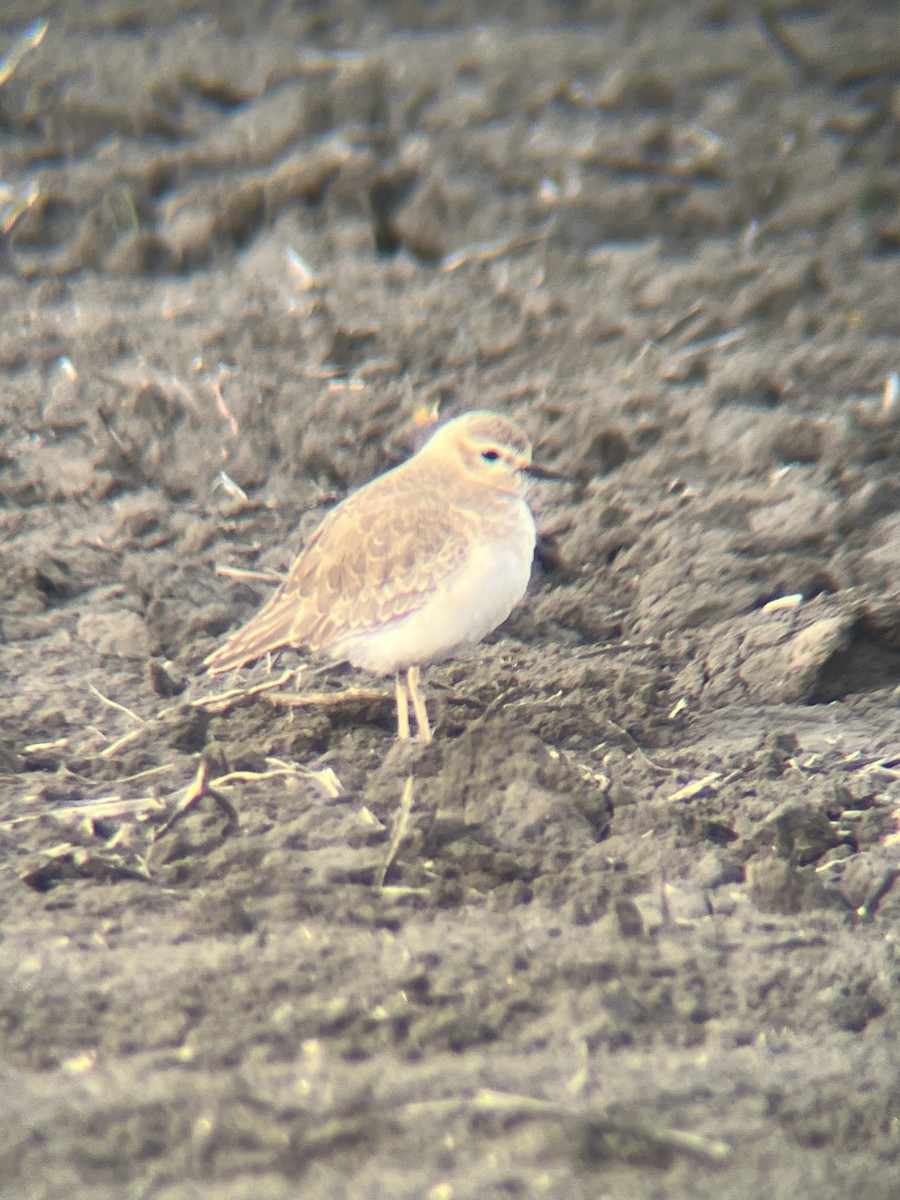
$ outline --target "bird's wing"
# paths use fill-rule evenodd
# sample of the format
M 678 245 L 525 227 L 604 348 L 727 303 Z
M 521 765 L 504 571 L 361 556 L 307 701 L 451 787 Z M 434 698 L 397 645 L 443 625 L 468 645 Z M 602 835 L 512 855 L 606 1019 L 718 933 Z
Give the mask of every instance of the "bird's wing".
M 453 575 L 466 559 L 471 527 L 478 519 L 478 514 L 448 505 L 439 491 L 421 489 L 413 476 L 404 482 L 385 475 L 345 500 L 325 518 L 279 587 L 259 612 L 205 661 L 212 673 L 225 672 L 287 645 L 323 651 L 347 634 L 373 629 L 418 610 L 437 586 Z

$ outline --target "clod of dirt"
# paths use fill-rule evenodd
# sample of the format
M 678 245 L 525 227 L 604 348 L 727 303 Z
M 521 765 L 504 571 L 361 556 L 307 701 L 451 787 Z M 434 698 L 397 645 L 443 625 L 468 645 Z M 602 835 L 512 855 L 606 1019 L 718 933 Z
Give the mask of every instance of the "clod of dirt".
M 431 793 L 443 815 L 458 814 L 470 825 L 476 825 L 505 847 L 524 846 L 537 842 L 558 846 L 581 846 L 589 829 L 598 839 L 607 830 L 611 813 L 609 802 L 596 785 L 590 784 L 563 758 L 551 755 L 538 737 L 502 720 L 484 720 L 447 747 L 442 772 L 435 779 Z
M 750 693 L 771 702 L 827 703 L 854 693 L 872 690 L 900 679 L 900 609 L 890 603 L 875 607 L 855 603 L 851 597 L 809 605 L 797 620 L 801 628 L 796 632 L 785 631 L 784 624 L 762 616 L 757 626 L 744 638 L 740 676 Z
M 795 866 L 807 866 L 817 861 L 829 850 L 845 842 L 846 838 L 840 834 L 825 813 L 809 805 L 788 802 L 764 820 L 754 838 L 762 845 L 768 844 L 780 858 L 786 859 Z
M 750 895 L 759 911 L 786 915 L 823 909 L 846 907 L 839 893 L 827 889 L 809 869 L 800 870 L 779 858 L 767 858 L 750 862 L 747 867 L 747 880 L 750 887 Z
M 116 610 L 103 613 L 86 613 L 79 620 L 77 628 L 78 636 L 100 654 L 129 659 L 146 660 L 152 651 L 149 632 L 144 622 L 136 613 L 125 610 Z

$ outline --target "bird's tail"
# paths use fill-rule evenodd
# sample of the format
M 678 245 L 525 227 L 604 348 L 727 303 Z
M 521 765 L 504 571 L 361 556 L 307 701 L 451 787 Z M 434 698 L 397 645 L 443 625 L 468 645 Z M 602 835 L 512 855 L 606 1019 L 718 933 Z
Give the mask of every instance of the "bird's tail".
M 219 674 L 241 667 L 261 657 L 291 644 L 291 628 L 293 621 L 295 605 L 291 598 L 278 591 L 269 601 L 249 622 L 233 634 L 203 661 L 210 674 Z

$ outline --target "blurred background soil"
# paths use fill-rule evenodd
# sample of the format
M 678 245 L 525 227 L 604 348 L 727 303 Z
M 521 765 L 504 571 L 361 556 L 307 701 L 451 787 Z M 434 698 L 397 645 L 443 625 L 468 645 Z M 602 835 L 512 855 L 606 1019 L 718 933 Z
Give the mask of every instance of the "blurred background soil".
M 900 380 L 900 44 L 895 3 L 696 0 L 471 3 L 58 3 L 41 10 L 6 0 L 0 31 L 0 1193 L 2 1198 L 491 1198 L 896 1198 L 900 1166 Z M 308 664 L 295 688 L 296 654 L 243 672 L 238 695 L 202 675 L 201 658 L 258 606 L 332 502 L 410 453 L 424 436 L 416 413 L 481 406 L 516 416 L 566 483 L 535 487 L 542 547 L 527 601 L 479 653 L 427 670 L 437 741 L 428 748 L 395 745 L 389 687 L 344 669 Z

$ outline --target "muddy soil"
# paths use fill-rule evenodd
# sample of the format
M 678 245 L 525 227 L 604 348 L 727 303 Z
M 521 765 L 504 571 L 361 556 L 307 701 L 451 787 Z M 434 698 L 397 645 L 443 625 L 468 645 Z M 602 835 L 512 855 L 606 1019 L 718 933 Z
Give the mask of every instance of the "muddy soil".
M 7 0 L 0 35 L 0 1193 L 2 1198 L 474 1198 L 895 1198 L 900 1177 L 900 371 L 900 55 L 895 4 L 777 0 L 761 14 L 728 0 L 479 4 L 56 3 L 42 9 Z M 528 598 L 482 649 L 425 673 L 437 738 L 431 747 L 396 744 L 389 685 L 286 653 L 223 682 L 204 675 L 201 659 L 258 606 L 332 503 L 415 448 L 425 414 L 480 406 L 517 417 L 566 483 L 535 486 L 541 545 Z

